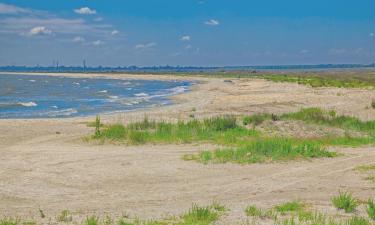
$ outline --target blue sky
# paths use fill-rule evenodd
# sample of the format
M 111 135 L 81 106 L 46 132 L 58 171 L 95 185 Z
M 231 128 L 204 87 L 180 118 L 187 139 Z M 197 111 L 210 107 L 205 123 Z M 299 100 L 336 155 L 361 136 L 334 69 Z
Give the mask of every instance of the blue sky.
M 54 59 L 65 65 L 81 65 L 84 58 L 89 66 L 121 66 L 181 65 L 210 66 L 310 64 L 331 63 L 375 63 L 375 0 L 369 0 L 291 0 L 287 1 L 273 0 L 254 1 L 248 0 L 67 0 L 0 0 L 0 65 L 51 65 Z

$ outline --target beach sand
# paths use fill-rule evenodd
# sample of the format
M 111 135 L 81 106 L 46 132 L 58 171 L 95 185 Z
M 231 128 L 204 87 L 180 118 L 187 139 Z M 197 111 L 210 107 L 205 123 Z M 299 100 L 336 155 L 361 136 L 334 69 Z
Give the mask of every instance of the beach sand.
M 242 165 L 229 164 L 207 165 L 181 160 L 184 154 L 215 148 L 209 144 L 128 146 L 111 144 L 101 145 L 87 142 L 83 139 L 94 132 L 94 128 L 87 126 L 87 122 L 93 121 L 95 117 L 82 117 L 63 119 L 5 119 L 0 121 L 0 215 L 30 218 L 46 223 L 48 218 L 54 218 L 61 210 L 68 209 L 73 212 L 75 218 L 85 218 L 90 214 L 118 216 L 124 215 L 137 216 L 144 219 L 165 217 L 167 215 L 178 215 L 190 208 L 192 203 L 209 204 L 214 201 L 222 203 L 231 210 L 221 218 L 221 224 L 247 220 L 242 210 L 249 204 L 256 204 L 262 207 L 268 207 L 281 202 L 299 199 L 311 204 L 313 208 L 335 213 L 335 209 L 330 205 L 330 198 L 341 190 L 348 190 L 353 192 L 355 196 L 363 200 L 375 195 L 375 185 L 369 181 L 364 180 L 359 173 L 353 170 L 356 166 L 375 162 L 375 151 L 374 147 L 350 148 L 336 148 L 335 151 L 346 154 L 337 158 L 264 164 Z M 95 78 L 104 77 L 123 79 L 174 79 L 199 81 L 190 92 L 172 97 L 176 104 L 131 112 L 101 115 L 103 123 L 126 123 L 142 119 L 146 116 L 151 119 L 174 121 L 188 118 L 192 115 L 198 118 L 227 114 L 241 115 L 266 112 L 279 114 L 298 110 L 303 107 L 320 107 L 324 109 L 334 109 L 340 114 L 356 116 L 364 120 L 375 119 L 375 110 L 371 108 L 371 100 L 375 98 L 375 91 L 362 89 L 312 88 L 296 84 L 271 82 L 260 79 L 227 79 L 164 75 L 88 74 L 62 74 L 67 76 Z M 39 209 L 43 210 L 47 217 L 42 220 L 39 216 Z

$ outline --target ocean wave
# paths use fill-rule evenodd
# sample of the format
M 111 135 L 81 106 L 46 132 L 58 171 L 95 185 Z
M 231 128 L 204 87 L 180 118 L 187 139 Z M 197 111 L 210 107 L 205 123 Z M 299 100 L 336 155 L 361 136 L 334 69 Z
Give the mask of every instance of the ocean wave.
M 38 105 L 34 102 L 21 102 L 17 103 L 17 104 L 27 107 L 35 107 Z
M 103 90 L 99 91 L 99 93 L 108 93 L 108 91 L 106 90 Z
M 79 112 L 75 109 L 73 108 L 69 108 L 67 109 L 57 110 L 42 112 L 38 113 L 39 116 L 53 117 L 70 116 Z
M 134 96 L 139 97 L 147 97 L 150 95 L 148 94 L 143 92 L 141 93 L 134 94 Z
M 37 103 L 33 102 L 11 102 L 9 103 L 0 103 L 0 108 L 6 108 L 23 107 L 36 107 L 37 105 Z

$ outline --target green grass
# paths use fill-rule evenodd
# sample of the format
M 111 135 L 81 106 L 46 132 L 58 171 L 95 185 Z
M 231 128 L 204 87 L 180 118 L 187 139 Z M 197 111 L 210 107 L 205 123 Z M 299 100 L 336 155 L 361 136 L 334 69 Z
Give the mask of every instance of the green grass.
M 72 220 L 72 216 L 70 211 L 68 210 L 63 210 L 57 217 L 57 221 L 60 222 L 71 222 Z
M 19 221 L 15 219 L 7 218 L 3 219 L 0 220 L 0 225 L 18 225 L 19 223 Z
M 261 138 L 249 142 L 246 146 L 236 148 L 218 149 L 214 151 L 202 151 L 199 155 L 190 157 L 190 160 L 196 160 L 205 163 L 211 162 L 218 163 L 225 163 L 229 162 L 245 164 L 271 161 L 275 161 L 299 159 L 304 159 L 326 157 L 333 157 L 337 154 L 328 151 L 318 143 L 306 141 L 299 143 L 293 141 L 293 140 L 285 138 Z M 185 160 L 189 158 L 188 156 L 185 156 Z
M 375 131 L 375 121 L 362 121 L 357 118 L 348 116 L 337 116 L 335 111 L 328 111 L 328 112 L 318 108 L 306 108 L 294 113 L 288 113 L 281 116 L 281 119 L 285 119 L 298 120 L 310 123 L 325 125 L 329 126 L 358 131 L 374 133 Z
M 105 127 L 100 131 L 100 135 L 94 135 L 93 138 L 98 139 L 106 139 L 125 142 L 134 145 L 148 143 L 190 143 L 196 141 L 210 141 L 218 144 L 229 145 L 233 144 L 239 141 L 239 140 L 258 136 L 259 133 L 254 130 L 250 130 L 237 125 L 236 118 L 228 116 L 206 119 L 202 121 L 194 119 L 186 122 L 181 121 L 177 123 L 156 122 L 150 121 L 146 118 L 142 122 L 132 123 L 126 126 L 119 124 L 112 125 Z
M 86 218 L 85 223 L 85 225 L 98 225 L 99 223 L 99 218 L 93 215 L 91 216 Z
M 365 218 L 354 216 L 356 217 L 353 217 L 349 220 L 347 224 L 350 225 L 371 225 L 371 223 L 367 220 Z
M 254 205 L 250 205 L 246 207 L 245 212 L 247 216 L 260 217 L 262 217 L 264 214 L 262 210 Z
M 356 170 L 363 172 L 371 171 L 375 171 L 375 164 L 370 164 L 372 165 L 365 165 L 357 167 Z
M 331 199 L 332 203 L 337 209 L 341 209 L 345 211 L 347 213 L 353 213 L 358 205 L 358 201 L 354 198 L 353 198 L 351 193 L 347 192 L 342 192 L 340 191 L 339 195 L 334 197 Z
M 367 210 L 366 210 L 369 217 L 370 218 L 375 221 L 375 204 L 373 200 L 371 199 L 370 199 L 367 204 Z
M 260 77 L 274 82 L 283 82 L 296 83 L 313 87 L 317 88 L 318 87 L 327 87 L 350 88 L 371 88 L 375 87 L 375 83 L 367 81 L 362 81 L 356 78 L 342 78 L 338 77 L 332 78 L 334 77 L 310 76 L 306 76 L 286 75 L 264 75 Z
M 180 218 L 182 218 L 182 221 L 178 224 L 185 225 L 208 225 L 215 221 L 219 218 L 219 212 L 215 210 L 211 207 L 209 206 L 205 207 L 201 207 L 197 205 L 194 204 L 190 210 Z
M 300 202 L 296 201 L 290 201 L 292 202 L 288 202 L 275 206 L 275 209 L 282 214 L 285 214 L 289 212 L 297 212 L 303 209 L 303 205 Z

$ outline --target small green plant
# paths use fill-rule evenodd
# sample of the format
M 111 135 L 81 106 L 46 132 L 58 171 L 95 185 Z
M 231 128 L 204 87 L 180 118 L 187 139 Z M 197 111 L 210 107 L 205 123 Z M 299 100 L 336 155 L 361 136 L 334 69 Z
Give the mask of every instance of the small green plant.
M 117 223 L 117 225 L 133 225 L 135 224 L 125 221 L 122 217 Z
M 260 217 L 264 216 L 263 215 L 263 214 L 262 210 L 257 207 L 254 205 L 250 205 L 246 207 L 245 212 L 247 216 Z
M 208 225 L 217 220 L 219 216 L 218 212 L 211 207 L 209 206 L 205 207 L 201 207 L 195 204 L 194 204 L 190 210 L 184 215 L 182 217 L 183 222 L 180 224 L 185 225 L 194 225 L 192 224 L 201 225 Z
M 342 192 L 340 191 L 339 195 L 332 198 L 331 200 L 334 206 L 338 209 L 342 209 L 347 213 L 349 213 L 354 212 L 358 204 L 356 199 L 353 198 L 351 193 L 347 192 Z
M 57 221 L 60 222 L 71 222 L 72 220 L 72 216 L 70 211 L 68 210 L 63 210 L 57 217 Z
M 374 110 L 375 108 L 375 99 L 373 99 L 371 103 L 371 106 Z
M 245 116 L 243 119 L 243 123 L 246 127 L 246 125 L 250 125 L 257 126 L 261 124 L 266 120 L 270 119 L 274 120 L 278 120 L 278 118 L 277 116 L 272 114 L 273 115 L 267 114 L 254 114 L 256 115 L 249 116 Z
M 275 206 L 275 209 L 282 214 L 286 214 L 288 212 L 296 212 L 302 209 L 303 208 L 301 203 L 297 201 L 290 201 L 292 202 L 288 202 Z
M 99 137 L 101 133 L 100 129 L 101 123 L 100 116 L 98 115 L 96 116 L 95 125 L 95 136 L 98 137 Z
M 371 225 L 369 221 L 364 218 L 355 216 L 355 217 L 350 218 L 349 222 L 348 220 L 348 225 Z
M 7 218 L 3 219 L 0 220 L 0 225 L 18 225 L 19 223 L 19 221 L 15 219 Z
M 99 224 L 99 220 L 98 217 L 97 217 L 93 215 L 94 216 L 87 217 L 85 221 L 85 225 L 97 225 Z
M 368 199 L 367 208 L 367 213 L 370 219 L 371 218 L 373 220 L 375 220 L 375 204 L 373 200 L 371 198 L 369 201 Z

